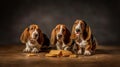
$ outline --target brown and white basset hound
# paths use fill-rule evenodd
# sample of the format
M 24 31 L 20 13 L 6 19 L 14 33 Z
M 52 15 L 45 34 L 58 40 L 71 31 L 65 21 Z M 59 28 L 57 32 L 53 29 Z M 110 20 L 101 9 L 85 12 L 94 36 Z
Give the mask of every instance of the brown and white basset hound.
M 58 24 L 52 31 L 51 36 L 51 40 L 50 38 L 51 45 L 52 45 L 56 46 L 57 50 L 67 50 L 67 43 L 69 43 L 70 39 L 71 32 L 70 34 L 70 32 L 64 24 Z
M 74 52 L 78 54 L 91 55 L 93 51 L 94 53 L 95 51 L 97 42 L 91 31 L 90 26 L 88 24 L 87 25 L 85 21 L 81 20 L 76 20 L 73 25 L 72 30 L 71 37 L 70 37 L 73 42 L 74 42 L 72 47 L 74 48 L 72 48 L 73 52 Z
M 31 25 L 25 29 L 23 33 L 21 35 L 20 39 L 22 43 L 26 44 L 26 48 L 22 51 L 24 52 L 31 52 L 35 53 L 40 51 L 40 49 L 44 42 L 44 37 L 42 32 L 38 26 L 39 25 L 33 24 Z

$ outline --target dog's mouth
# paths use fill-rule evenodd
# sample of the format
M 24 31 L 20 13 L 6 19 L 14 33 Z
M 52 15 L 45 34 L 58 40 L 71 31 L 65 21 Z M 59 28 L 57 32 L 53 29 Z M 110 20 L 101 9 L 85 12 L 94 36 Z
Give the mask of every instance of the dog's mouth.
M 80 35 L 81 33 L 80 29 L 76 29 L 76 32 L 75 30 L 76 35 Z
M 76 35 L 80 35 L 80 32 L 76 32 Z

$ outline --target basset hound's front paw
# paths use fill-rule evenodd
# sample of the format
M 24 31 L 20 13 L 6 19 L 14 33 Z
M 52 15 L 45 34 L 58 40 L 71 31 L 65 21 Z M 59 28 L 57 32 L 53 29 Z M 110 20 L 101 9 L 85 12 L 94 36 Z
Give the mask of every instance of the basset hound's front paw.
M 34 53 L 38 53 L 40 51 L 36 48 L 33 48 L 31 52 Z
M 31 49 L 27 47 L 22 51 L 25 52 L 30 52 L 31 50 Z
M 91 55 L 91 52 L 87 50 L 85 50 L 84 55 L 89 56 Z
M 78 50 L 77 54 L 81 54 L 80 55 L 82 54 L 82 50 L 80 50 L 82 49 Z
M 68 46 L 64 46 L 63 48 L 64 50 L 68 50 L 69 47 Z

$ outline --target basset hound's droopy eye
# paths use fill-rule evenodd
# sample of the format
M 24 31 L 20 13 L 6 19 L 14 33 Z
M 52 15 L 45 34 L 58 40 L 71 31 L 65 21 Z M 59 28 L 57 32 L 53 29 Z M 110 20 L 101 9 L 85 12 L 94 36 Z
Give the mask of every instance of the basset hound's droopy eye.
M 30 28 L 30 30 L 33 30 L 33 28 Z
M 63 28 L 62 31 L 63 32 L 67 31 Z
M 65 30 L 66 29 L 62 29 L 63 33 Z
M 40 29 L 35 29 L 40 32 L 42 32 L 38 30 Z
M 59 30 L 59 28 L 54 29 L 57 30 Z
M 74 23 L 75 25 L 79 23 L 77 22 Z

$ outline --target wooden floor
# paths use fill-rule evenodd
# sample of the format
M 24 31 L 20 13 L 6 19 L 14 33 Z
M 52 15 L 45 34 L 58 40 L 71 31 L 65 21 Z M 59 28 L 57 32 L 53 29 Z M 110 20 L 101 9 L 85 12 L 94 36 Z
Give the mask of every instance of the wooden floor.
M 100 46 L 100 45 L 97 47 L 96 54 L 91 56 L 87 56 L 79 55 L 80 56 L 76 58 L 62 57 L 47 57 L 43 56 L 47 53 L 43 52 L 39 53 L 38 52 L 39 56 L 34 56 L 30 57 L 26 56 L 27 54 L 28 53 L 24 53 L 23 54 L 22 49 L 24 49 L 25 45 L 2 45 L 4 46 L 0 46 L 0 67 L 84 67 L 82 66 L 89 67 L 120 67 L 120 46 Z

